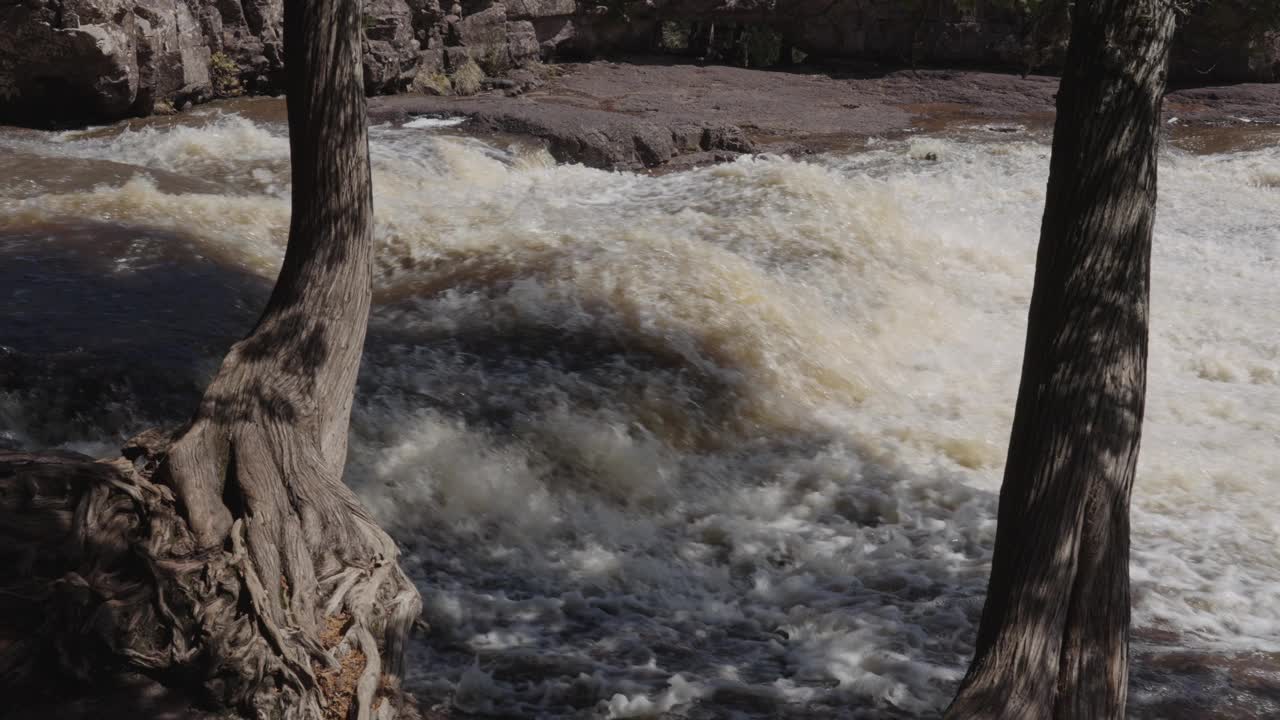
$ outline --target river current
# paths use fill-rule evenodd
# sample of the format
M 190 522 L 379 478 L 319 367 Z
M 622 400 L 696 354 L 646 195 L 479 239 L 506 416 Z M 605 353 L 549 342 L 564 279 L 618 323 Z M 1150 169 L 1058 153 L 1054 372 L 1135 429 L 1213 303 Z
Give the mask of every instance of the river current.
M 987 575 L 999 482 L 1014 404 L 1049 153 L 1045 137 L 980 129 L 872 142 L 862 151 L 796 160 L 766 156 L 656 177 L 556 164 L 543 152 L 421 124 L 371 130 L 377 221 L 375 306 L 354 415 L 347 480 L 404 547 L 404 563 L 423 593 L 428 630 L 414 642 L 408 683 L 428 708 L 499 718 L 879 718 L 936 716 L 968 662 Z M 276 101 L 262 101 L 116 128 L 57 133 L 0 131 L 0 445 L 112 453 L 128 434 L 185 418 L 223 351 L 255 321 L 282 258 L 288 223 L 288 146 Z M 1130 712 L 1136 717 L 1277 717 L 1280 697 L 1280 147 L 1199 154 L 1169 146 L 1162 154 L 1154 259 L 1148 411 L 1132 517 L 1135 648 Z

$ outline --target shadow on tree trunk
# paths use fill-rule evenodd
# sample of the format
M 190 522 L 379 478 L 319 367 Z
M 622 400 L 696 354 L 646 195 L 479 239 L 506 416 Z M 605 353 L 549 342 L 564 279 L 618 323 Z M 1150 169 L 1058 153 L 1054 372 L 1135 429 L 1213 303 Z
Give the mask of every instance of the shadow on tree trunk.
M 1127 695 L 1129 648 L 1129 510 L 1145 406 L 1151 240 L 1155 213 L 1160 114 L 1175 14 L 1171 5 L 1160 1 L 1096 0 L 1076 3 L 1066 70 L 1059 93 L 1052 155 L 1019 392 L 1001 494 L 991 578 L 972 664 L 946 716 L 960 720 L 975 718 L 1022 720 L 1124 717 Z
M 123 458 L 101 462 L 11 454 L 0 458 L 3 496 L 18 574 L 0 601 L 8 604 L 0 667 L 7 696 L 21 696 L 69 682 L 85 687 L 118 674 L 140 673 L 190 694 L 202 706 L 253 716 L 307 720 L 415 716 L 417 710 L 398 688 L 409 631 L 422 606 L 416 589 L 398 566 L 399 551 L 343 481 L 350 413 L 371 303 L 372 201 L 365 103 L 360 69 L 361 9 L 358 0 L 287 0 L 284 5 L 292 182 L 291 232 L 281 272 L 256 327 L 227 353 L 188 424 L 176 432 L 148 431 L 126 444 Z

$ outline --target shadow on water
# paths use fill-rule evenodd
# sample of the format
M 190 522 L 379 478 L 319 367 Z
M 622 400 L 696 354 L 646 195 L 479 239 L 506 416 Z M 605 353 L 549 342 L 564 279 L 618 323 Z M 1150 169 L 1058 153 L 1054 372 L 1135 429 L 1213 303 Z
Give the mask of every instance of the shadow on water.
M 414 408 L 428 408 L 484 437 L 477 445 L 521 458 L 507 472 L 531 474 L 567 518 L 524 539 L 504 529 L 505 515 L 456 519 L 410 503 L 395 511 L 412 517 L 401 538 L 410 549 L 410 568 L 427 598 L 430 636 L 413 648 L 415 667 L 433 669 L 409 685 L 429 703 L 449 703 L 457 688 L 430 677 L 432 671 L 455 683 L 476 662 L 497 689 L 489 716 L 593 717 L 596 706 L 617 694 L 659 696 L 675 672 L 704 685 L 704 696 L 681 709 L 681 717 L 893 718 L 919 715 L 878 701 L 845 702 L 858 691 L 839 687 L 840 669 L 861 661 L 838 635 L 859 633 L 858 614 L 878 615 L 866 627 L 904 626 L 903 636 L 866 652 L 884 652 L 885 674 L 901 681 L 912 663 L 946 668 L 960 662 L 952 640 L 957 615 L 975 623 L 985 574 L 974 570 L 986 551 L 961 533 L 949 551 L 966 557 L 965 567 L 950 567 L 927 551 L 946 542 L 929 539 L 930 523 L 947 524 L 946 504 L 994 508 L 994 496 L 977 490 L 956 491 L 954 500 L 935 501 L 932 480 L 901 494 L 884 488 L 913 482 L 906 469 L 876 463 L 846 435 L 819 427 L 765 426 L 742 411 L 757 389 L 747 368 L 725 367 L 686 348 L 699 345 L 659 338 L 621 323 L 580 322 L 564 332 L 553 317 L 490 317 L 475 325 L 415 322 L 426 311 L 411 298 L 374 312 L 354 429 L 367 446 L 390 449 L 405 440 L 386 418 L 414 421 Z M 897 541 L 882 565 L 861 576 L 833 574 L 825 563 L 843 560 L 801 547 L 769 527 L 795 520 L 812 539 L 860 537 L 882 547 Z M 622 454 L 629 467 L 581 462 L 598 432 L 632 433 Z M 653 496 L 616 487 L 647 474 L 663 474 L 670 485 Z M 417 466 L 394 482 L 442 482 L 431 475 L 451 469 Z M 597 551 L 608 557 L 609 571 L 585 570 L 575 558 Z M 853 474 L 860 455 L 865 488 L 839 486 L 845 461 Z M 744 498 L 758 495 L 779 507 L 751 509 Z M 479 711 L 487 699 L 460 698 L 456 706 Z M 776 687 L 793 681 L 804 702 Z M 794 621 L 801 627 L 793 638 L 784 627 Z M 454 606 L 464 608 L 455 622 L 449 614 Z M 491 492 L 523 492 L 526 485 Z
M 191 239 L 171 232 L 105 223 L 45 225 L 0 233 L 0 349 L 0 393 L 10 397 L 9 409 L 0 405 L 0 443 L 44 446 L 86 440 L 120 440 L 147 424 L 179 422 L 190 414 L 224 350 L 250 327 L 271 288 L 260 278 L 202 259 Z
M 416 404 L 502 435 L 512 435 L 529 416 L 563 405 L 583 412 L 625 407 L 626 414 L 682 452 L 715 444 L 727 434 L 724 430 L 742 419 L 734 412 L 741 396 L 743 379 L 731 370 L 693 363 L 669 346 L 640 333 L 596 326 L 567 329 L 529 321 L 502 321 L 496 326 L 415 327 L 400 320 L 426 312 L 409 301 L 375 308 L 366 345 L 366 363 L 359 391 L 364 402 L 376 403 L 388 395 L 381 386 L 389 380 L 395 383 L 395 401 L 411 396 Z M 674 395 L 695 416 L 673 405 Z
M 1130 693 L 1129 715 L 1134 718 L 1157 720 L 1199 720 L 1203 718 L 1219 718 L 1225 720 L 1249 720 L 1280 717 L 1280 654 L 1259 652 L 1224 653 L 1186 649 L 1176 646 L 1177 635 L 1138 629 L 1135 633 L 1135 651 L 1130 676 Z M 1148 640 L 1159 641 L 1158 645 L 1146 646 Z
M 33 447 L 80 441 L 117 441 L 151 424 L 175 424 L 188 416 L 222 353 L 251 326 L 271 289 L 266 280 L 201 258 L 195 244 L 180 234 L 102 223 L 38 226 L 1 233 L 0 237 L 0 443 Z M 479 651 L 466 633 L 437 625 L 413 650 L 425 676 L 443 672 L 450 683 L 427 682 L 426 701 L 446 701 L 464 669 L 479 660 L 490 677 L 547 717 L 585 716 L 620 685 L 634 692 L 659 692 L 673 671 L 711 679 L 727 673 L 740 680 L 717 684 L 683 711 L 683 717 L 927 717 L 889 706 L 854 707 L 834 702 L 833 685 L 811 677 L 795 680 L 818 690 L 819 700 L 798 705 L 781 696 L 771 684 L 798 672 L 785 650 L 789 638 L 775 624 L 729 619 L 709 627 L 704 616 L 672 620 L 672 606 L 542 565 L 522 572 L 503 562 L 487 563 L 482 548 L 465 548 L 444 529 L 436 537 L 437 547 L 415 550 L 417 580 L 425 589 L 510 599 L 559 598 L 571 590 L 581 599 L 547 617 L 543 645 L 498 647 Z M 628 407 L 634 422 L 652 430 L 675 455 L 723 458 L 729 469 L 753 469 L 734 480 L 747 489 L 800 465 L 819 448 L 843 441 L 814 431 L 775 433 L 738 426 L 735 402 L 743 381 L 732 370 L 701 367 L 649 338 L 598 328 L 566 332 L 517 322 L 489 329 L 420 329 L 394 321 L 386 306 L 375 309 L 360 389 L 362 407 L 389 397 L 508 436 L 520 436 L 522 418 L 562 403 L 588 414 L 598 406 Z M 1227 656 L 1181 650 L 1138 651 L 1133 665 L 1131 716 L 1142 718 L 1273 718 L 1280 707 L 1280 658 L 1264 655 Z M 895 558 L 899 571 L 848 578 L 846 584 L 929 629 L 929 608 L 942 597 L 975 623 L 982 584 L 922 558 Z M 655 555 L 656 545 L 616 553 L 622 578 L 666 564 L 664 587 L 699 586 L 702 572 L 725 572 L 727 595 L 752 593 L 753 573 L 731 559 L 685 564 Z M 829 522 L 874 529 L 884 520 L 874 507 L 854 496 L 833 504 Z M 955 647 L 931 651 L 927 640 L 906 642 L 894 650 L 908 656 L 933 654 L 932 663 L 956 665 L 965 662 Z M 393 367 L 413 359 L 417 373 L 384 387 L 385 377 L 368 369 Z M 708 541 L 672 524 L 667 549 Z M 636 411 L 654 391 L 664 396 L 667 414 Z M 834 613 L 856 615 L 870 606 L 835 598 Z M 797 561 L 783 553 L 758 559 L 778 571 Z M 510 627 L 531 620 L 506 609 L 496 600 L 495 613 L 511 612 Z M 785 502 L 800 505 L 806 486 L 801 481 Z M 565 465 L 551 474 L 563 476 L 587 471 Z M 979 502 L 994 509 L 994 497 L 975 491 Z M 607 687 L 581 677 L 603 673 Z M 976 558 L 981 548 L 965 548 L 964 555 Z M 545 687 L 559 683 L 552 702 Z

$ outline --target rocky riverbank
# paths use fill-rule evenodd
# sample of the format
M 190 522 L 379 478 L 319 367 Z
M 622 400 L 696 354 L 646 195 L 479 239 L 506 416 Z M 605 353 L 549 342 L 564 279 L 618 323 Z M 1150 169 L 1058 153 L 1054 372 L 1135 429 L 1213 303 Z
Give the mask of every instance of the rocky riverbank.
M 563 65 L 556 76 L 529 82 L 530 90 L 505 85 L 472 97 L 442 97 L 411 94 L 371 99 L 370 112 L 374 122 L 403 122 L 415 116 L 466 117 L 465 131 L 523 135 L 541 140 L 557 160 L 611 169 L 672 169 L 729 159 L 743 153 L 800 154 L 860 145 L 868 137 L 972 125 L 992 132 L 1043 131 L 1051 126 L 1058 78 L 965 71 L 899 71 L 871 76 L 801 70 L 763 71 L 716 65 L 675 64 L 658 58 L 628 63 L 599 62 Z M 1166 100 L 1166 120 L 1175 142 L 1206 143 L 1205 127 L 1253 127 L 1280 123 L 1280 84 L 1240 84 L 1173 91 Z M 1221 149 L 1223 132 L 1218 132 L 1213 149 Z
M 1061 65 L 1067 25 L 1059 3 L 945 1 L 930 3 L 883 0 L 740 0 L 732 3 L 680 0 L 368 0 L 364 5 L 364 83 L 371 95 L 410 91 L 467 95 L 478 89 L 485 76 L 506 78 L 544 63 L 659 52 L 687 60 L 701 58 L 754 67 L 855 62 L 891 67 L 996 67 L 1008 70 L 1053 70 Z M 283 78 L 282 0 L 0 0 L 0 120 L 43 126 L 92 123 L 165 112 L 219 97 L 280 92 Z M 1201 83 L 1275 80 L 1280 62 L 1280 13 L 1243 0 L 1199 4 L 1183 22 L 1171 66 L 1175 76 Z

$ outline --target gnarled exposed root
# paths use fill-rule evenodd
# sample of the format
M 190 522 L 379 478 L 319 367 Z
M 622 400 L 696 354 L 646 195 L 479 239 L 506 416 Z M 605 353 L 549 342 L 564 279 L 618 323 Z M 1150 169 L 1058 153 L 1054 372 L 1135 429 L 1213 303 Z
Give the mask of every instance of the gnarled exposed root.
M 180 511 L 170 475 L 160 471 L 166 447 L 160 434 L 143 435 L 125 450 L 134 461 L 0 454 L 0 534 L 4 557 L 26 570 L 0 583 L 0 688 L 11 692 L 66 687 L 68 678 L 89 687 L 108 673 L 136 671 L 190 693 L 196 704 L 237 710 L 247 716 L 330 720 L 344 706 L 353 718 L 415 717 L 417 712 L 396 688 L 407 634 L 421 607 L 417 591 L 398 567 L 396 547 L 338 478 L 312 472 L 324 463 L 308 463 L 308 454 L 282 445 L 255 426 L 241 427 L 227 443 L 226 486 L 218 490 L 233 521 L 216 545 L 198 536 Z M 320 682 L 358 654 L 363 660 L 353 682 Z M 335 616 L 346 626 L 340 643 L 323 636 Z M 218 446 L 199 439 L 205 449 Z

